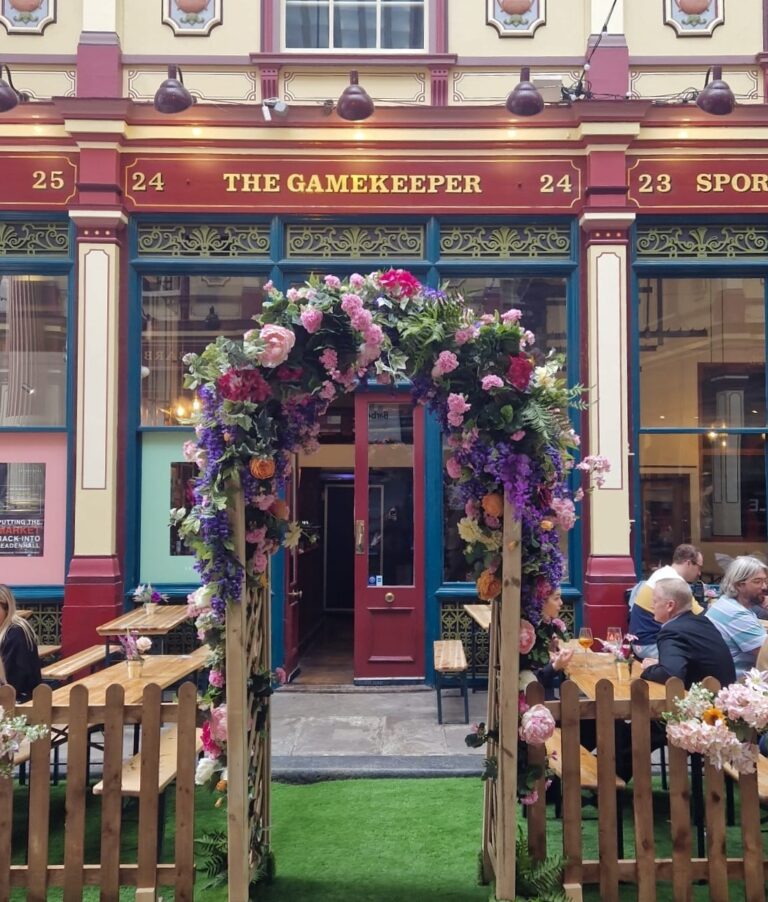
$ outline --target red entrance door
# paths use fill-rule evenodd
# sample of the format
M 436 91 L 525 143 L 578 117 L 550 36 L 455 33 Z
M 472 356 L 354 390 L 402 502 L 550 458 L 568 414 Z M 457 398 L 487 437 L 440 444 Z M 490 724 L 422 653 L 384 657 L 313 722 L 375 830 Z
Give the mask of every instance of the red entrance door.
M 425 675 L 424 650 L 424 545 L 423 522 L 423 409 L 414 409 L 409 399 L 403 396 L 359 393 L 355 398 L 356 443 L 355 452 L 355 623 L 354 675 L 356 679 L 421 678 Z

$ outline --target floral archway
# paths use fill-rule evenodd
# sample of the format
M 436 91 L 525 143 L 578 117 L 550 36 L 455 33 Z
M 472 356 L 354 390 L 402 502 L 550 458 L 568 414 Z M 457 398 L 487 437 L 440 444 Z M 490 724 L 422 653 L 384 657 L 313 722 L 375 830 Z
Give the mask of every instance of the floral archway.
M 200 637 L 211 647 L 209 688 L 202 705 L 209 712 L 203 728 L 205 753 L 198 768 L 198 782 L 210 782 L 231 800 L 236 776 L 246 782 L 237 792 L 251 799 L 258 794 L 252 783 L 258 770 L 239 753 L 235 776 L 228 727 L 234 723 L 231 679 L 246 680 L 256 731 L 265 725 L 273 674 L 252 655 L 243 672 L 227 662 L 228 636 L 235 631 L 230 620 L 248 597 L 266 596 L 269 558 L 280 546 L 295 546 L 302 534 L 280 494 L 295 451 L 312 452 L 318 445 L 319 419 L 334 399 L 372 378 L 385 385 L 407 376 L 414 403 L 427 406 L 438 419 L 452 453 L 445 466 L 466 511 L 459 525 L 467 559 L 475 568 L 478 598 L 489 601 L 501 599 L 505 510 L 513 513 L 520 535 L 519 615 L 523 619 L 525 661 L 547 655 L 546 639 L 536 632 L 543 602 L 563 576 L 558 530 L 573 527 L 580 493 L 569 490 L 571 468 L 596 472 L 598 481 L 608 462 L 598 456 L 573 460 L 579 441 L 569 418 L 569 407 L 581 406 L 581 387 L 568 388 L 561 375 L 562 358 L 538 349 L 518 309 L 477 317 L 461 297 L 426 288 L 408 271 L 394 269 L 341 279 L 330 274 L 282 294 L 267 282 L 263 312 L 241 341 L 220 337 L 201 354 L 185 356 L 187 388 L 196 390 L 201 403 L 195 442 L 186 443 L 185 454 L 199 465 L 193 509 L 172 511 L 187 545 L 194 551 L 201 587 L 188 598 Z M 262 832 L 258 849 L 251 840 L 249 871 L 251 878 L 269 853 Z M 236 648 L 254 648 L 247 634 Z M 237 632 L 258 630 L 241 622 Z

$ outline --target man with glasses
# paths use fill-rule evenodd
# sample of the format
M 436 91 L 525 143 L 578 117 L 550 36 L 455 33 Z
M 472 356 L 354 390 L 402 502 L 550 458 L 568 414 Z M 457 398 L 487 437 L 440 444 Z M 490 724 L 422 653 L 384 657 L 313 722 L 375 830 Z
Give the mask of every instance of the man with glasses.
M 725 641 L 734 660 L 737 678 L 756 666 L 758 655 L 766 642 L 766 631 L 752 609 L 752 605 L 760 601 L 768 583 L 768 573 L 764 562 L 754 556 L 739 556 L 734 559 L 728 567 L 720 585 L 721 596 L 709 607 L 706 615 L 715 625 Z
M 680 579 L 689 584 L 699 581 L 703 564 L 703 556 L 698 548 L 690 544 L 681 544 L 675 548 L 671 564 L 660 568 L 653 572 L 644 583 L 640 584 L 631 609 L 628 633 L 636 637 L 632 644 L 633 653 L 641 660 L 648 658 L 658 658 L 657 636 L 662 625 L 654 619 L 653 588 L 661 579 Z M 698 615 L 704 611 L 694 598 L 692 605 L 692 612 Z

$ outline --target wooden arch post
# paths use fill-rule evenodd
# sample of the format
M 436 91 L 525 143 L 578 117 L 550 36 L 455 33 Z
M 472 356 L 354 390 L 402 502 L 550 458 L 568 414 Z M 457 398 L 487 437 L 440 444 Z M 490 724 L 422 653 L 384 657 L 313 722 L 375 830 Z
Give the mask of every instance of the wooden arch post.
M 269 714 L 257 730 L 258 709 L 264 700 L 255 695 L 248 682 L 254 673 L 269 673 L 271 665 L 270 632 L 270 580 L 268 570 L 261 584 L 253 591 L 247 589 L 245 577 L 239 602 L 228 602 L 226 616 L 227 756 L 228 898 L 234 902 L 250 899 L 250 885 L 256 878 L 269 852 L 269 832 L 271 813 L 271 751 Z M 242 565 L 245 561 L 245 505 L 242 490 L 234 486 L 229 494 L 228 509 L 236 558 Z
M 493 602 L 490 636 L 488 709 L 488 730 L 498 730 L 498 742 L 488 742 L 488 755 L 497 759 L 497 779 L 487 781 L 485 792 L 483 842 L 483 869 L 486 880 L 495 879 L 495 895 L 498 902 L 511 902 L 515 899 L 516 871 L 518 737 L 519 711 L 519 651 L 521 579 L 521 524 L 516 511 L 505 498 L 504 508 L 502 560 L 502 598 Z

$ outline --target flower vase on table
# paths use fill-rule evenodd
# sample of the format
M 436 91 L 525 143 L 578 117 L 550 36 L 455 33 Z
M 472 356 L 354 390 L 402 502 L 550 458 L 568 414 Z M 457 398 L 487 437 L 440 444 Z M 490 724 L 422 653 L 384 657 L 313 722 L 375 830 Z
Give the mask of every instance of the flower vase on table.
M 151 584 L 141 584 L 133 591 L 133 599 L 135 604 L 143 604 L 145 615 L 152 616 L 158 604 L 162 604 L 168 601 L 168 595 L 160 592 L 153 588 Z
M 156 604 L 152 602 L 145 602 L 143 608 L 144 606 L 144 612 L 146 616 L 151 617 L 153 616 L 156 608 Z
M 128 674 L 128 678 L 131 679 L 139 678 L 141 676 L 143 665 L 143 658 L 140 657 L 136 659 L 128 659 L 126 662 Z
M 632 672 L 632 663 L 631 659 L 616 659 L 616 672 L 618 681 L 623 682 L 627 682 L 631 680 Z

